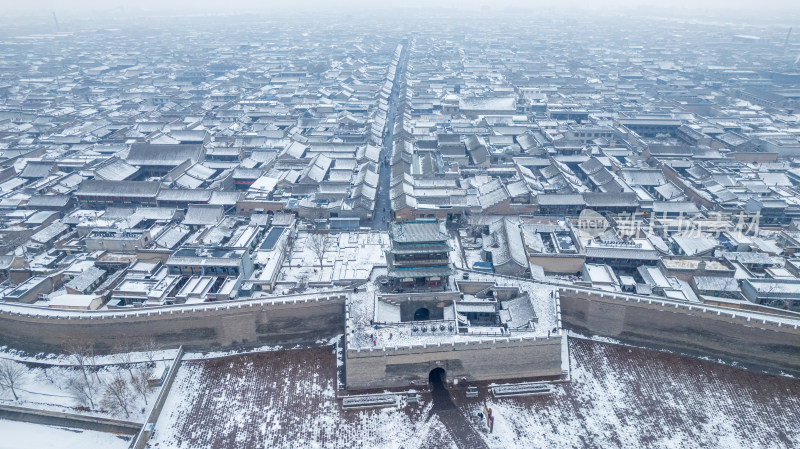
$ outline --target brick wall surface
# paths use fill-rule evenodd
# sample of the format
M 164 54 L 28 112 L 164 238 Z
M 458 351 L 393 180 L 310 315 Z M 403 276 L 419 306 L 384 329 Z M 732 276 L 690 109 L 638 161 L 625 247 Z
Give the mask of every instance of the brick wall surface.
M 577 293 L 562 289 L 560 294 L 562 318 L 565 328 L 581 333 L 610 337 L 626 343 L 698 356 L 702 356 L 769 372 L 782 372 L 800 376 L 800 329 L 793 325 L 779 324 L 768 316 L 757 318 L 752 314 L 733 309 L 724 311 L 700 305 L 677 305 L 657 299 L 637 301 L 615 298 L 607 294 L 601 295 L 583 292 Z
M 434 369 L 440 367 L 444 369 L 448 380 L 465 377 L 469 381 L 493 380 L 553 376 L 561 374 L 561 336 L 549 338 L 520 340 L 499 338 L 493 343 L 465 343 L 419 346 L 391 349 L 364 350 L 360 351 L 348 350 L 345 365 L 347 389 L 359 389 L 408 386 L 413 382 L 416 386 L 427 385 L 429 373 Z
M 108 313 L 87 313 L 78 318 L 73 313 L 70 318 L 37 315 L 33 312 L 23 310 L 23 314 L 0 310 L 0 345 L 30 352 L 59 352 L 67 340 L 88 338 L 95 342 L 98 352 L 108 351 L 118 342 L 152 335 L 164 347 L 177 347 L 182 345 L 188 350 L 206 350 L 270 344 L 297 344 L 312 343 L 320 339 L 328 339 L 343 332 L 345 295 L 338 295 L 317 300 L 281 302 L 279 297 L 274 304 L 253 302 L 222 303 L 216 308 L 195 308 L 184 306 L 153 309 L 147 314 L 147 309 L 140 309 L 137 313 L 117 313 L 116 317 Z

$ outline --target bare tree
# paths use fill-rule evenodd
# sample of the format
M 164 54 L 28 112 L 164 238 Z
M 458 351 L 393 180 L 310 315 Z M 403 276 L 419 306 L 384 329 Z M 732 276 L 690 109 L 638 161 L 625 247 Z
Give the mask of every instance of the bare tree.
M 136 393 L 142 397 L 146 406 L 148 403 L 147 398 L 147 394 L 149 390 L 149 381 L 153 374 L 153 370 L 151 367 L 144 365 L 139 365 L 136 370 L 136 371 L 131 380 L 131 386 L 135 393 Z
M 137 346 L 138 350 L 143 353 L 148 362 L 148 366 L 152 367 L 155 366 L 155 360 L 158 353 L 161 349 L 161 346 L 154 337 L 147 337 L 140 340 Z
M 297 284 L 293 289 L 293 293 L 300 293 L 306 290 L 308 283 L 308 274 L 304 273 L 299 277 Z
M 56 380 L 52 377 L 51 370 L 49 370 L 47 366 L 43 366 L 42 369 L 42 373 L 45 379 L 48 381 L 52 384 L 56 384 Z
M 319 263 L 320 271 L 322 271 L 323 265 L 324 256 L 326 249 L 327 238 L 327 234 L 323 232 L 312 232 L 306 240 L 306 244 L 310 250 L 315 256 Z
M 28 370 L 26 366 L 20 363 L 5 359 L 5 360 L 0 361 L 0 387 L 4 390 L 10 390 L 15 400 L 19 400 L 16 390 L 22 387 L 27 382 Z
M 71 377 L 67 379 L 67 388 L 75 399 L 80 403 L 94 409 L 99 390 L 102 386 L 102 382 L 97 371 L 97 360 L 93 342 L 85 338 L 75 338 L 66 342 L 64 349 L 72 363 L 78 368 L 79 374 Z
M 106 385 L 103 391 L 102 404 L 105 407 L 116 412 L 122 410 L 127 418 L 131 415 L 129 409 L 133 398 L 133 394 L 127 382 L 118 370 L 112 379 Z
M 87 376 L 79 374 L 75 374 L 67 378 L 66 384 L 66 388 L 80 405 L 88 406 L 92 409 L 94 409 L 98 386 L 95 379 L 91 376 Z
M 64 347 L 65 351 L 74 365 L 78 366 L 84 379 L 84 383 L 88 385 L 92 383 L 89 378 L 93 372 L 99 384 L 100 380 L 96 373 L 97 363 L 93 342 L 85 339 L 74 339 L 67 341 Z
M 23 236 L 11 237 L 7 234 L 0 235 L 0 254 L 5 254 L 19 247 L 28 241 L 28 236 Z
M 134 349 L 127 339 L 124 339 L 124 341 L 117 344 L 113 347 L 112 351 L 114 354 L 114 359 L 119 366 L 128 370 L 128 371 L 132 380 L 134 376 L 132 353 Z

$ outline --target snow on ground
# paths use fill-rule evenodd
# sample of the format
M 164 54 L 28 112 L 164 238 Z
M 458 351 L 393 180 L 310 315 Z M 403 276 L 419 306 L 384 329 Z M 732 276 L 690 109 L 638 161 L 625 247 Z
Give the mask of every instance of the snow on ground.
M 454 447 L 445 434 L 444 427 L 436 417 L 426 420 L 432 403 L 399 408 L 342 411 L 335 395 L 335 360 L 330 348 L 283 351 L 187 362 L 182 364 L 149 444 L 160 449 L 205 447 L 226 448 L 251 447 L 256 448 L 405 448 Z
M 0 419 L 0 449 L 41 448 L 76 449 L 125 449 L 129 446 L 130 442 L 111 434 L 101 432 L 50 426 Z
M 390 246 L 387 232 L 348 232 L 324 234 L 326 247 L 321 270 L 319 260 L 308 243 L 310 233 L 300 232 L 292 250 L 278 277 L 278 282 L 282 283 L 303 281 L 308 282 L 329 282 L 359 280 L 364 280 L 368 278 L 374 266 L 385 266 L 386 262 L 384 254 L 384 250 Z
M 453 247 L 453 251 L 449 254 L 451 262 L 453 263 L 455 267 L 460 269 L 467 268 L 466 263 L 464 259 L 464 254 L 461 245 L 461 237 L 456 233 L 451 233 L 451 239 L 450 241 Z
M 429 344 L 450 344 L 483 339 L 502 338 L 499 328 L 475 327 L 476 332 L 496 332 L 499 336 L 484 336 L 459 333 L 447 328 L 443 329 L 437 327 L 435 332 L 414 332 L 410 326 L 405 324 L 379 326 L 378 330 L 370 325 L 374 315 L 375 299 L 378 289 L 376 278 L 386 273 L 384 269 L 376 269 L 373 273 L 371 280 L 363 286 L 363 290 L 350 295 L 349 308 L 353 333 L 348 334 L 348 348 L 375 348 Z M 523 292 L 527 292 L 532 301 L 538 320 L 535 331 L 525 332 L 525 337 L 546 337 L 558 326 L 558 317 L 556 306 L 557 301 L 554 297 L 555 286 L 532 281 L 525 281 L 477 273 L 470 273 L 470 280 L 482 280 L 494 283 L 499 286 L 508 286 L 517 287 Z
M 518 287 L 522 292 L 527 292 L 532 300 L 533 306 L 539 320 L 537 324 L 536 336 L 546 335 L 548 331 L 554 329 L 557 325 L 558 317 L 556 311 L 556 301 L 552 296 L 557 289 L 555 285 L 542 283 L 532 280 L 524 280 L 520 279 L 475 272 L 469 272 L 469 281 L 481 281 L 490 282 L 501 287 Z M 454 278 L 461 279 L 462 272 L 460 270 Z
M 183 361 L 194 360 L 198 360 L 228 357 L 235 355 L 288 350 L 295 350 L 313 347 L 328 346 L 332 346 L 341 340 L 342 333 L 331 338 L 318 340 L 312 345 L 296 345 L 292 347 L 287 347 L 279 345 L 267 345 L 244 349 L 234 349 L 222 351 L 186 352 L 182 358 Z
M 480 249 L 465 249 L 464 252 L 465 262 L 468 268 L 471 270 L 476 262 L 483 262 L 483 260 Z
M 33 354 L 33 355 L 4 346 L 0 346 L 0 359 L 9 359 L 27 363 L 54 365 L 71 366 L 75 363 L 68 354 L 43 353 Z M 164 349 L 160 350 L 147 352 L 130 352 L 130 361 L 134 363 L 149 361 L 149 360 L 170 361 L 174 359 L 177 354 L 177 349 Z M 116 354 L 95 355 L 96 365 L 114 365 L 119 363 Z
M 183 361 L 192 360 L 198 360 L 215 358 L 226 357 L 238 354 L 276 351 L 287 349 L 282 346 L 272 346 L 266 345 L 249 349 L 243 351 L 241 350 L 213 351 L 201 352 L 189 352 L 185 353 L 182 359 Z
M 583 340 L 570 340 L 572 359 L 572 383 L 557 386 L 551 396 L 510 399 L 488 399 L 495 418 L 495 432 L 485 437 L 488 445 L 505 449 L 537 447 L 580 448 L 586 447 L 629 448 L 651 447 L 660 448 L 709 447 L 714 448 L 790 448 L 800 446 L 800 431 L 794 423 L 800 408 L 800 381 L 750 372 L 687 357 Z M 478 413 L 479 404 L 461 405 L 465 413 Z
M 800 410 L 800 381 L 756 373 L 683 356 L 579 339 L 570 339 L 572 382 L 555 385 L 552 395 L 495 399 L 487 394 L 487 383 L 477 383 L 482 397 L 466 400 L 462 385 L 450 389 L 454 401 L 491 448 L 682 448 L 686 447 L 733 448 L 800 448 L 800 431 L 795 422 Z M 404 407 L 343 412 L 334 394 L 336 362 L 330 348 L 319 348 L 272 352 L 186 362 L 181 368 L 150 443 L 158 449 L 208 447 L 224 449 L 245 447 L 270 448 L 443 448 L 454 447 L 453 439 L 435 413 L 431 415 L 431 394 L 421 392 L 422 404 Z M 475 419 L 485 397 L 495 416 L 495 430 L 491 435 Z
M 29 408 L 104 417 L 109 417 L 137 422 L 145 422 L 146 406 L 143 398 L 134 393 L 129 411 L 131 416 L 125 417 L 124 412 L 114 413 L 104 409 L 99 405 L 103 387 L 99 384 L 95 389 L 95 408 L 91 410 L 72 395 L 67 386 L 67 382 L 70 377 L 79 376 L 81 371 L 77 368 L 59 365 L 51 366 L 44 366 L 38 365 L 28 369 L 24 384 L 17 389 L 18 400 L 14 400 L 11 390 L 0 390 L 0 404 L 10 405 Z M 129 379 L 130 375 L 126 369 L 116 366 L 102 366 L 97 373 L 97 378 L 106 383 L 119 371 L 124 379 Z M 154 376 L 159 377 L 167 365 L 172 363 L 168 361 L 158 361 L 153 369 Z M 158 393 L 159 388 L 150 388 L 147 397 L 148 404 L 152 403 Z
M 368 326 L 373 317 L 374 311 L 374 299 L 380 287 L 376 281 L 378 277 L 385 276 L 388 271 L 384 268 L 374 270 L 369 282 L 365 283 L 357 293 L 351 293 L 348 301 L 350 316 L 354 324 L 361 326 Z
M 635 346 L 626 344 L 616 339 L 608 337 L 593 335 L 585 335 L 577 332 L 571 331 L 567 331 L 567 335 L 571 338 L 583 339 L 606 343 L 635 347 Z M 663 351 L 666 352 L 672 352 L 670 351 Z

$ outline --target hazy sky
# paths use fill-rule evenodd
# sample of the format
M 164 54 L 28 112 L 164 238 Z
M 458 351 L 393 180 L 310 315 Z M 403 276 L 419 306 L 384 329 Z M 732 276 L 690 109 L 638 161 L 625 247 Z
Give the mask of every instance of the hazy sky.
M 712 15 L 717 11 L 727 13 L 738 12 L 773 14 L 780 11 L 784 13 L 800 11 L 800 1 L 796 0 L 548 0 L 400 0 L 392 1 L 376 0 L 169 0 L 0 0 L 0 16 L 4 13 L 48 14 L 52 11 L 67 15 L 74 13 L 118 11 L 122 5 L 125 11 L 175 12 L 198 13 L 214 12 L 279 11 L 304 9 L 340 11 L 348 9 L 379 9 L 389 5 L 396 7 L 406 6 L 410 7 L 465 8 L 477 9 L 486 8 L 505 8 L 510 6 L 530 8 L 560 8 L 616 11 L 652 9 L 685 12 L 692 10 Z M 714 17 L 702 17 L 709 20 Z
M 53 20 L 51 13 L 56 12 L 60 22 L 68 28 L 79 20 L 100 23 L 105 21 L 146 19 L 153 16 L 188 16 L 223 14 L 245 14 L 252 13 L 276 16 L 307 14 L 315 20 L 329 17 L 331 21 L 356 20 L 360 12 L 372 17 L 385 15 L 390 18 L 401 17 L 399 12 L 392 14 L 391 9 L 417 9 L 436 10 L 424 13 L 439 16 L 455 11 L 477 11 L 481 17 L 492 18 L 492 11 L 502 12 L 510 8 L 524 8 L 541 17 L 556 17 L 561 13 L 568 16 L 596 17 L 626 15 L 633 17 L 642 16 L 686 19 L 709 22 L 759 26 L 770 24 L 782 27 L 793 27 L 800 32 L 800 0 L 86 0 L 85 0 L 0 0 L 0 23 L 11 21 L 19 26 L 23 23 L 49 24 Z M 412 12 L 408 17 L 417 17 L 418 12 Z M 20 17 L 26 18 L 18 23 L 13 21 Z

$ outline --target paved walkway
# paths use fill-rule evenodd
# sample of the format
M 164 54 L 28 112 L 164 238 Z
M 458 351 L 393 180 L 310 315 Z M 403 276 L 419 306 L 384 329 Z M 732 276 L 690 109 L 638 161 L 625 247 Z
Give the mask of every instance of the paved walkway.
M 487 445 L 469 421 L 456 406 L 452 400 L 450 393 L 440 382 L 432 383 L 432 394 L 433 406 L 428 419 L 434 414 L 438 415 L 439 420 L 444 424 L 457 446 L 461 449 L 476 449 L 483 448 L 488 449 Z

